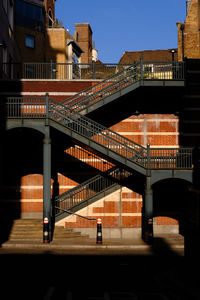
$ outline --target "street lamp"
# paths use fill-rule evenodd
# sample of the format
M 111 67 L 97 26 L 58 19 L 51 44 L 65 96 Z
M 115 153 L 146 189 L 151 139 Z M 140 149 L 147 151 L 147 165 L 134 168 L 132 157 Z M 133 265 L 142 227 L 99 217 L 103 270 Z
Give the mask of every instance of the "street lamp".
M 170 52 L 172 55 L 172 59 L 173 63 L 175 59 L 175 53 L 177 53 L 177 50 L 176 49 L 172 49 Z

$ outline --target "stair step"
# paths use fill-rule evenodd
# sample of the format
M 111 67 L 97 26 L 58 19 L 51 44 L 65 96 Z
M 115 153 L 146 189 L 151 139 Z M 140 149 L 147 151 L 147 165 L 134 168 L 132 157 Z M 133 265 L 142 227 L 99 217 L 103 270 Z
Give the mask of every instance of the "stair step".
M 43 224 L 41 220 L 29 219 L 16 219 L 18 220 L 13 220 L 13 221 L 9 235 L 8 241 L 5 243 L 11 243 L 9 244 L 16 243 L 31 243 L 41 243 L 43 238 Z M 58 226 L 55 226 L 54 231 L 53 237 L 53 241 L 59 242 L 61 245 L 62 241 L 63 243 L 67 240 L 72 239 L 83 238 L 88 238 L 88 235 L 82 235 L 81 232 L 77 232 L 70 228 L 66 228 Z M 3 222 L 2 225 L 4 224 Z

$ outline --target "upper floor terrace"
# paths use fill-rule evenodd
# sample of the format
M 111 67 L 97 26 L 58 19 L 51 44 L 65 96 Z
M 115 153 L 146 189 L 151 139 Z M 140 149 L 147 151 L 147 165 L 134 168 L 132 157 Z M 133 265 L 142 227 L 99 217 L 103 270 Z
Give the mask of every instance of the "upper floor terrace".
M 8 79 L 16 80 L 24 79 L 29 80 L 72 80 L 76 79 L 81 80 L 101 80 L 108 79 L 113 80 L 116 74 L 120 72 L 124 72 L 124 78 L 126 75 L 126 70 L 132 66 L 137 80 L 161 80 L 180 81 L 184 81 L 185 77 L 185 62 L 169 61 L 144 61 L 141 59 L 140 61 L 136 61 L 132 64 L 126 64 L 96 63 L 94 62 L 90 64 L 74 63 L 55 63 L 52 61 L 48 63 L 34 63 L 30 62 L 22 63 L 3 63 L 1 66 L 1 79 L 10 80 Z

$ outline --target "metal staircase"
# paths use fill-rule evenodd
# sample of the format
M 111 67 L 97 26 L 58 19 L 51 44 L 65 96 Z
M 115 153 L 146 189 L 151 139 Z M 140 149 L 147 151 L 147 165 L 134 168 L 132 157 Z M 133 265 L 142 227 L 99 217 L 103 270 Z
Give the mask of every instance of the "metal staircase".
M 58 221 L 63 218 L 68 216 L 70 213 L 74 213 L 82 208 L 83 208 L 109 194 L 119 189 L 120 185 L 116 181 L 120 182 L 125 179 L 129 177 L 131 173 L 125 170 L 120 169 L 116 167 L 113 167 L 102 175 L 100 174 L 88 180 L 74 188 L 57 196 L 55 199 L 54 208 L 55 206 L 55 220 Z
M 9 120 L 14 119 L 24 120 L 23 124 L 27 122 L 33 124 L 34 120 L 41 120 L 45 119 L 45 123 L 66 134 L 78 142 L 85 145 L 93 152 L 95 152 L 113 162 L 120 165 L 129 170 L 138 172 L 141 174 L 146 175 L 146 169 L 192 169 L 192 148 L 172 148 L 168 149 L 164 148 L 150 148 L 150 146 L 144 147 L 105 127 L 58 102 L 47 97 L 45 98 L 8 98 L 7 105 L 7 117 Z M 42 125 L 45 125 L 43 120 Z
M 172 148 L 168 149 L 164 148 L 152 148 L 148 145 L 145 147 L 134 142 L 96 122 L 85 116 L 91 108 L 94 109 L 107 103 L 105 100 L 111 101 L 136 88 L 144 83 L 144 81 L 154 82 L 170 81 L 170 86 L 175 82 L 184 81 L 184 64 L 180 63 L 172 63 L 168 62 L 162 70 L 155 67 L 150 67 L 141 62 L 139 64 L 135 64 L 87 90 L 82 92 L 63 103 L 59 103 L 52 99 L 47 94 L 45 98 L 8 98 L 6 103 L 7 115 L 6 125 L 7 129 L 18 127 L 27 127 L 36 129 L 45 134 L 45 139 L 44 157 L 50 158 L 49 133 L 49 128 L 51 127 L 65 134 L 69 137 L 77 144 L 85 147 L 94 153 L 123 169 L 129 174 L 130 173 L 140 179 L 146 180 L 145 197 L 145 231 L 150 238 L 151 234 L 151 222 L 153 209 L 152 200 L 152 185 L 157 181 L 169 178 L 177 178 L 192 181 L 192 148 Z M 98 176 L 86 182 L 74 189 L 59 196 L 56 200 L 55 206 L 60 210 L 70 210 L 75 211 L 88 201 L 91 203 L 97 195 L 114 186 L 111 174 L 111 178 L 105 181 L 104 177 Z M 45 159 L 44 168 L 48 167 L 48 172 L 44 173 L 46 177 L 44 186 L 45 190 L 45 215 L 49 216 L 50 210 L 49 200 L 50 196 L 50 160 Z M 114 168 L 113 173 L 118 172 Z
M 84 90 L 77 94 L 63 101 L 62 104 L 67 106 L 75 111 L 80 112 L 83 116 L 90 112 L 136 89 L 142 85 L 146 82 L 149 85 L 155 86 L 156 83 L 159 87 L 164 82 L 170 81 L 170 85 L 178 86 L 184 82 L 184 62 L 144 62 L 141 58 L 140 63 L 136 62 L 132 65 L 128 67 L 125 67 L 114 75 L 89 88 Z
M 105 127 L 58 102 L 47 97 L 45 98 L 8 98 L 7 107 L 7 117 L 10 119 L 23 119 L 23 125 L 26 121 L 33 123 L 33 120 L 39 120 L 46 119 L 45 123 L 66 134 L 79 143 L 83 144 L 92 151 L 105 158 L 126 169 L 145 175 L 147 169 L 157 169 L 161 170 L 166 169 L 192 169 L 192 148 L 180 148 L 182 149 L 173 148 L 167 149 L 163 148 L 155 149 L 148 146 L 144 147 Z

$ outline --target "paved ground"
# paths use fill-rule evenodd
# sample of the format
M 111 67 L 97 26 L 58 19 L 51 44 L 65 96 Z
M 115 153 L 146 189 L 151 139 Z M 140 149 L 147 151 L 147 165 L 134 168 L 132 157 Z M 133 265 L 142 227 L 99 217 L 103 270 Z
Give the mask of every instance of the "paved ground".
M 3 299 L 22 299 L 53 300 L 57 299 L 62 300 L 82 300 L 86 299 L 93 300 L 170 300 L 200 300 L 199 262 L 187 260 L 183 254 L 183 239 L 178 236 L 166 236 L 164 237 L 157 237 L 153 246 L 146 245 L 140 240 L 104 240 L 102 245 L 96 245 L 95 240 L 69 240 L 63 245 L 54 244 L 46 245 L 40 244 L 33 246 L 25 244 L 20 246 L 19 244 L 3 246 L 0 250 L 1 282 L 1 295 L 7 295 L 0 298 Z
M 138 238 L 130 240 L 131 239 L 104 239 L 101 245 L 96 245 L 96 239 L 84 238 L 70 238 L 60 241 L 54 241 L 49 244 L 43 244 L 41 240 L 33 243 L 30 238 L 30 241 L 17 241 L 7 242 L 1 245 L 0 253 L 6 249 L 16 250 L 25 249 L 33 250 L 42 253 L 48 251 L 55 253 L 61 253 L 82 254 L 99 254 L 116 253 L 120 254 L 121 252 L 125 253 L 139 253 L 143 252 L 149 255 L 158 254 L 162 252 L 167 252 L 167 253 L 183 255 L 184 253 L 184 239 L 179 235 L 174 234 L 170 235 L 159 236 L 154 237 L 154 243 L 152 246 L 148 245 Z

